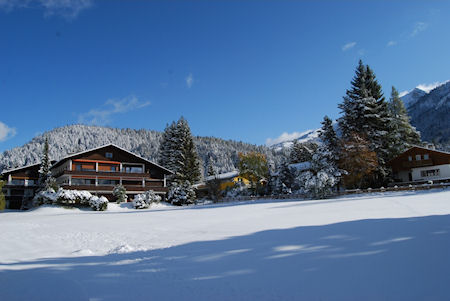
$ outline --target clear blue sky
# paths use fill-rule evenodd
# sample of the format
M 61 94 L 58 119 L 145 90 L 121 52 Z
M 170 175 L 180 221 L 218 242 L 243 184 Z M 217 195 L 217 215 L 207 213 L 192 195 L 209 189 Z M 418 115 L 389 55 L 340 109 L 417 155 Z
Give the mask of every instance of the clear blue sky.
M 341 102 L 360 58 L 373 68 L 388 97 L 392 84 L 402 91 L 411 89 L 420 84 L 428 84 L 450 80 L 450 1 L 178 1 L 101 1 L 77 0 L 52 2 L 0 0 L 0 151 L 24 144 L 37 134 L 56 127 L 80 122 L 126 128 L 163 130 L 166 124 L 183 116 L 187 118 L 195 135 L 212 136 L 262 144 L 269 138 L 275 139 L 284 132 L 291 133 L 319 127 L 323 116 L 339 117 L 337 104 Z

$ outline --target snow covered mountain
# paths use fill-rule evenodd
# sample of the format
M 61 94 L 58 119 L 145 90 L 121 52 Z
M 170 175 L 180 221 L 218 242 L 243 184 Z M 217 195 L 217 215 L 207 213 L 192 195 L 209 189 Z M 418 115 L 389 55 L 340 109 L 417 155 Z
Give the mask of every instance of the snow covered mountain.
M 428 91 L 427 91 L 418 87 L 402 97 L 411 118 L 411 124 L 415 126 L 421 133 L 422 140 L 433 142 L 443 145 L 443 148 L 447 148 L 450 144 L 450 81 L 448 81 Z
M 401 98 L 404 103 L 406 107 L 408 107 L 412 105 L 419 99 L 425 95 L 427 94 L 427 92 L 416 87 L 411 91 L 401 97 Z
M 49 155 L 51 160 L 57 160 L 69 154 L 111 143 L 115 144 L 152 161 L 157 161 L 158 151 L 162 133 L 157 131 L 141 129 L 140 130 L 130 129 L 121 129 L 106 127 L 82 125 L 71 125 L 57 128 L 37 136 L 23 146 L 8 150 L 0 154 L 0 171 L 11 168 L 28 165 L 39 162 L 46 136 L 49 140 Z M 269 161 L 276 162 L 277 158 L 274 154 L 275 152 L 267 147 L 253 145 L 246 143 L 212 137 L 193 137 L 197 150 L 202 161 L 201 167 L 205 169 L 210 159 L 217 173 L 221 173 L 236 169 L 238 156 L 239 152 L 257 151 L 266 154 Z
M 298 137 L 294 139 L 287 139 L 277 143 L 270 145 L 270 149 L 271 148 L 277 151 L 291 147 L 294 141 L 298 141 L 299 143 L 312 142 L 319 142 L 320 140 L 318 136 L 320 128 L 312 130 L 308 130 L 297 135 Z

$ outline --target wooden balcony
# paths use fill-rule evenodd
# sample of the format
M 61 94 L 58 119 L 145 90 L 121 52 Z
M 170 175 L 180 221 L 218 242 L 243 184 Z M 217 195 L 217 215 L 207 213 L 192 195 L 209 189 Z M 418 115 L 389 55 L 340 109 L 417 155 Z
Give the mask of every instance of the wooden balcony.
M 162 179 L 157 179 L 151 178 L 149 173 L 130 173 L 122 172 L 94 171 L 73 171 L 65 170 L 56 175 L 53 176 L 58 177 L 62 175 L 86 176 L 86 178 L 93 178 L 97 176 L 100 177 L 110 177 L 115 178 L 119 177 L 128 178 L 143 178 L 151 180 L 161 180 L 162 182 Z
M 433 165 L 433 161 L 430 159 L 426 159 L 428 160 L 420 160 L 406 161 L 402 162 L 402 167 L 407 168 L 414 168 L 421 167 L 432 166 Z
M 112 192 L 114 188 L 114 185 L 74 185 L 68 186 L 70 185 L 62 185 L 61 187 L 65 189 L 76 190 L 84 190 L 92 192 Z M 167 187 L 163 187 L 162 182 L 161 185 L 155 185 L 155 183 L 146 183 L 146 185 L 145 186 L 139 185 L 124 185 L 126 191 L 131 191 L 144 192 L 150 190 L 152 190 L 156 192 L 168 192 L 168 188 Z

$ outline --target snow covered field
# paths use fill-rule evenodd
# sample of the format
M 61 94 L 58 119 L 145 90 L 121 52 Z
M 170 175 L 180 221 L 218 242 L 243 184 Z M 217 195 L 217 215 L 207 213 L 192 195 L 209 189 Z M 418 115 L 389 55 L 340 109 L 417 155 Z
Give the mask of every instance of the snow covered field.
M 45 207 L 26 212 L 7 211 L 0 214 L 0 300 L 306 300 L 450 300 L 450 190 L 423 191 L 357 196 L 319 201 L 270 201 L 198 206 L 180 208 L 162 205 L 146 210 L 136 210 L 111 203 L 107 212 Z

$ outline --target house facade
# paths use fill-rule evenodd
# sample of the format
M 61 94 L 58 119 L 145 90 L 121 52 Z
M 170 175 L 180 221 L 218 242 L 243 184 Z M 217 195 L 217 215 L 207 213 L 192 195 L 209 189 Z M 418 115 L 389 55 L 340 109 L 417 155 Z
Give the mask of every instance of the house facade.
M 450 181 L 450 153 L 436 150 L 431 147 L 427 148 L 424 147 L 414 146 L 390 161 L 389 164 L 392 169 L 394 182 L 401 183 L 416 182 L 439 181 Z
M 5 196 L 5 202 L 6 208 L 11 209 L 20 209 L 23 203 L 30 202 L 34 196 L 35 193 L 38 188 L 38 184 L 40 164 L 36 164 L 13 169 L 2 172 L 3 180 L 6 182 L 3 188 L 3 192 Z
M 85 190 L 95 195 L 107 197 L 110 201 L 114 199 L 112 192 L 115 186 L 119 184 L 124 186 L 130 199 L 135 195 L 146 191 L 151 190 L 165 198 L 168 188 L 165 178 L 173 172 L 161 166 L 113 144 L 103 146 L 69 155 L 53 164 L 51 168 L 52 175 L 61 188 L 73 190 Z M 22 203 L 32 199 L 37 188 L 39 164 L 20 169 L 8 171 L 2 173 L 7 180 L 5 187 L 7 203 L 7 208 L 20 208 Z M 20 197 L 15 184 L 23 185 L 24 194 Z M 24 177 L 23 173 L 29 173 L 28 177 Z

